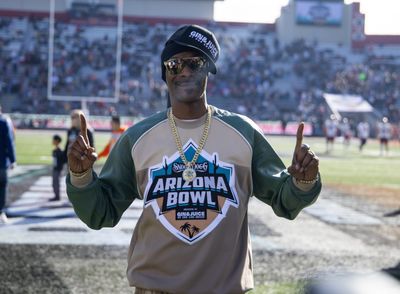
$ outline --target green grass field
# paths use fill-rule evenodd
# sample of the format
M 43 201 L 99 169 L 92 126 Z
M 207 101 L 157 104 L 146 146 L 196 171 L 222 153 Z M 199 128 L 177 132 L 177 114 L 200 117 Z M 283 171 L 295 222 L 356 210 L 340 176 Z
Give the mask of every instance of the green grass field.
M 358 150 L 358 140 L 354 139 L 348 149 L 345 149 L 339 140 L 336 142 L 333 153 L 329 155 L 325 154 L 325 142 L 324 138 L 305 138 L 303 143 L 308 143 L 315 152 L 320 158 L 320 171 L 324 185 L 339 186 L 346 189 L 353 187 L 363 191 L 374 189 L 379 189 L 380 193 L 385 189 L 394 193 L 397 202 L 400 194 L 400 147 L 398 142 L 391 142 L 391 149 L 389 155 L 382 157 L 379 153 L 379 143 L 375 140 L 370 140 L 362 154 Z M 50 165 L 52 147 L 51 143 L 53 134 L 58 133 L 64 138 L 60 148 L 64 149 L 66 131 L 39 131 L 17 130 L 16 136 L 17 156 L 17 161 L 19 165 L 28 164 Z M 301 289 L 302 284 L 298 284 L 294 281 L 290 281 L 286 283 L 273 283 L 266 285 L 259 285 L 249 293 L 256 294 L 292 294 L 299 293 L 299 286 Z M 281 157 L 287 167 L 291 160 L 293 151 L 295 144 L 295 137 L 268 136 L 268 140 Z M 95 143 L 97 150 L 101 150 L 106 144 L 109 138 L 110 134 L 97 132 L 95 135 Z M 104 160 L 98 162 L 98 164 L 103 164 Z
M 325 142 L 323 138 L 305 138 L 304 142 L 308 143 L 320 158 L 320 169 L 324 184 L 349 185 L 364 185 L 374 187 L 383 187 L 400 191 L 400 146 L 398 142 L 391 142 L 389 155 L 382 157 L 379 153 L 379 143 L 375 140 L 369 140 L 362 155 L 358 150 L 358 140 L 354 139 L 346 151 L 339 140 L 336 142 L 334 152 L 329 155 L 325 155 Z M 45 131 L 17 130 L 16 136 L 17 162 L 21 165 L 28 164 L 51 165 L 52 135 L 56 133 L 60 134 L 64 138 L 60 148 L 64 148 L 66 138 L 66 131 Z M 269 136 L 268 139 L 274 148 L 282 158 L 286 165 L 290 163 L 295 143 L 295 137 Z M 97 150 L 101 150 L 106 144 L 111 134 L 98 131 L 95 135 L 95 144 Z M 102 164 L 105 160 L 101 160 L 98 164 Z
M 55 133 L 62 137 L 62 141 L 60 147 L 63 151 L 66 141 L 66 131 L 33 130 L 16 130 L 16 143 L 17 163 L 20 165 L 49 165 L 52 163 L 52 159 L 51 155 L 53 147 L 52 142 L 52 137 Z M 97 132 L 95 135 L 95 144 L 97 150 L 101 150 L 108 142 L 110 134 L 105 132 Z M 102 163 L 103 161 L 98 162 Z
M 339 138 L 335 144 L 333 152 L 329 155 L 325 154 L 326 147 L 324 138 L 309 138 L 305 137 L 303 142 L 308 143 L 315 152 L 320 157 L 320 169 L 323 180 L 325 184 L 346 185 L 365 185 L 373 187 L 382 187 L 400 190 L 400 146 L 398 142 L 391 141 L 389 154 L 384 156 L 380 156 L 380 147 L 377 140 L 370 139 L 361 154 L 358 149 L 358 139 L 353 139 L 348 149 L 345 149 Z M 286 165 L 290 164 L 295 143 L 295 137 L 269 137 L 269 141 L 274 148 L 282 157 Z

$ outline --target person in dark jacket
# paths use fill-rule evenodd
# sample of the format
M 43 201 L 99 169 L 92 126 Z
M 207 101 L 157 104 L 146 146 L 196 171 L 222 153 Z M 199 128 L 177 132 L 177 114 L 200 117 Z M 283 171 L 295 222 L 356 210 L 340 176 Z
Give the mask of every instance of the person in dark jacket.
M 54 145 L 54 148 L 52 152 L 53 163 L 52 172 L 52 184 L 54 193 L 54 197 L 49 200 L 51 201 L 59 201 L 60 199 L 60 178 L 62 171 L 64 163 L 64 156 L 63 152 L 60 148 L 59 146 L 62 140 L 63 139 L 57 134 L 53 136 L 52 144 Z
M 0 109 L 0 224 L 4 224 L 8 222 L 4 209 L 6 201 L 7 186 L 8 180 L 8 169 L 14 168 L 16 160 L 14 141 L 13 128 L 11 124 L 9 119 L 1 113 L 1 106 Z

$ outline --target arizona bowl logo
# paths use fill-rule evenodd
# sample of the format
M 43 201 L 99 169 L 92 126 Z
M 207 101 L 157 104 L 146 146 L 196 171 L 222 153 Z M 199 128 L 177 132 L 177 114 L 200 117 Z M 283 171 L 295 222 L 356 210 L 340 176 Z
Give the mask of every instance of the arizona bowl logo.
M 164 226 L 169 231 L 179 239 L 189 244 L 192 244 L 200 240 L 213 231 L 213 230 L 227 214 L 230 206 L 237 208 L 239 204 L 239 200 L 234 186 L 235 176 L 234 165 L 220 161 L 217 152 L 211 155 L 203 150 L 199 156 L 195 166 L 196 176 L 194 180 L 190 182 L 186 181 L 182 178 L 182 173 L 185 167 L 180 157 L 178 151 L 170 157 L 164 157 L 162 163 L 149 168 L 149 180 L 145 192 L 145 207 L 151 206 L 153 209 L 157 218 Z M 192 159 L 198 146 L 190 139 L 183 148 L 185 156 L 188 160 Z

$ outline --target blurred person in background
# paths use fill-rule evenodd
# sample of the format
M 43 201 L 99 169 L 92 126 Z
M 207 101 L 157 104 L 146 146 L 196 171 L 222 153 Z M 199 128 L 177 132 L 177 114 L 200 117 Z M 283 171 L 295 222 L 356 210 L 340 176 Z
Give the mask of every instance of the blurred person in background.
M 348 118 L 343 118 L 340 128 L 341 134 L 343 138 L 344 149 L 347 150 L 350 145 L 351 138 L 352 136 L 352 132 L 350 124 Z
M 368 122 L 366 121 L 362 121 L 358 123 L 357 128 L 357 135 L 360 141 L 359 150 L 361 153 L 363 150 L 364 146 L 365 146 L 370 135 L 370 127 Z
M 66 144 L 64 150 L 64 162 L 67 162 L 67 154 L 69 146 L 75 141 L 80 134 L 81 127 L 80 124 L 80 114 L 83 114 L 83 111 L 78 109 L 74 109 L 76 110 L 72 110 L 70 115 L 71 121 L 71 126 L 68 130 L 67 133 L 67 139 Z M 94 131 L 88 124 L 87 129 L 88 135 L 88 139 L 90 143 L 91 144 L 89 145 L 94 147 Z
M 394 139 L 395 137 L 400 145 L 400 120 L 399 123 L 395 125 L 393 125 L 393 137 Z
M 293 220 L 302 209 L 316 201 L 322 186 L 319 174 L 319 160 L 307 144 L 302 144 L 304 123 L 299 124 L 291 165 L 287 168 L 268 142 L 260 129 L 250 118 L 220 109 L 208 104 L 206 92 L 209 73 L 217 73 L 216 62 L 221 49 L 213 33 L 201 26 L 187 25 L 178 29 L 167 41 L 161 55 L 162 78 L 168 86 L 170 107 L 145 119 L 126 130 L 112 149 L 99 175 L 92 169 L 97 156 L 86 135 L 86 117 L 81 115 L 81 135 L 68 149 L 69 173 L 67 177 L 67 194 L 79 218 L 91 228 L 113 227 L 118 223 L 122 215 L 135 199 L 144 199 L 144 208 L 134 230 L 129 251 L 127 277 L 136 294 L 151 293 L 173 293 L 210 294 L 245 293 L 254 287 L 251 246 L 248 223 L 248 203 L 253 195 L 265 203 L 271 206 L 276 215 Z
M 326 139 L 326 153 L 328 154 L 332 152 L 334 147 L 334 142 L 338 132 L 338 123 L 335 115 L 331 114 L 329 118 L 325 121 L 324 128 L 325 135 Z
M 8 169 L 13 169 L 16 163 L 16 158 L 14 140 L 13 128 L 10 122 L 9 118 L 2 114 L 1 107 L 0 105 L 0 224 L 6 224 L 8 221 L 7 216 L 4 210 L 5 208 L 7 192 L 8 176 Z
M 392 134 L 392 128 L 387 117 L 383 117 L 381 123 L 380 121 L 377 125 L 377 136 L 380 143 L 380 155 L 383 156 L 384 154 L 388 155 L 389 149 L 389 142 L 391 138 Z
M 54 197 L 49 200 L 52 201 L 59 201 L 60 199 L 60 178 L 65 161 L 64 160 L 64 154 L 62 150 L 61 150 L 59 146 L 62 140 L 62 138 L 57 134 L 55 134 L 52 139 L 52 144 L 54 148 L 52 152 L 52 184 L 54 193 Z
M 126 129 L 126 127 L 121 126 L 120 116 L 116 115 L 112 115 L 111 120 L 111 133 L 112 131 L 111 137 L 107 144 L 103 149 L 98 155 L 98 159 L 107 157 L 109 154 L 114 145 L 122 134 Z

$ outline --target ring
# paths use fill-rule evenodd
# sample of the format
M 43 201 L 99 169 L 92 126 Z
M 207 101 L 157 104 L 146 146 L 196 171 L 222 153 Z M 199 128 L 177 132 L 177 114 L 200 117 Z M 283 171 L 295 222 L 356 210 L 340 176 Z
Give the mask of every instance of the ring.
M 309 145 L 304 143 L 303 145 L 302 143 L 302 147 L 304 147 L 308 150 L 310 150 L 310 146 Z

